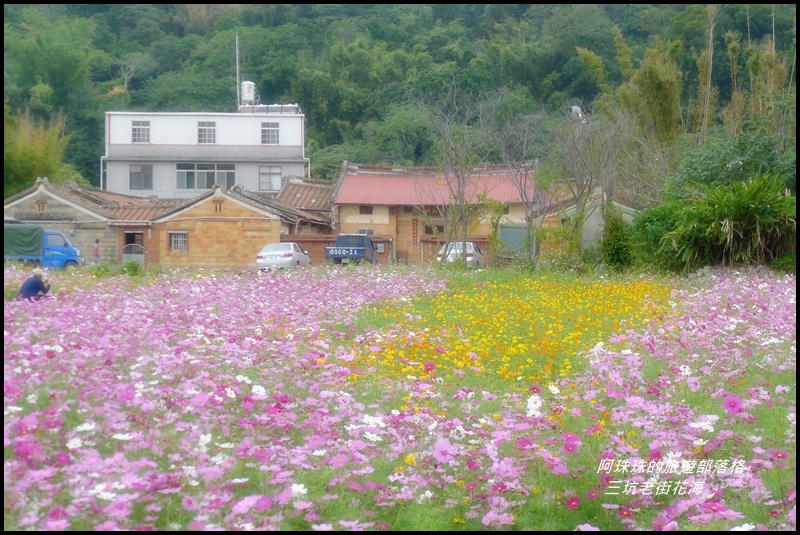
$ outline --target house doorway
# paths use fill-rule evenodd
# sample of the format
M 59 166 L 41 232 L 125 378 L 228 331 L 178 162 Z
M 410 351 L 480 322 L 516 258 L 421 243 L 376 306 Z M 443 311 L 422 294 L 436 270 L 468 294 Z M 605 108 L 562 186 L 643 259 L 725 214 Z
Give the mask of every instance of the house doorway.
M 139 262 L 142 267 L 145 267 L 145 249 L 143 243 L 143 232 L 125 232 L 125 244 L 122 250 L 122 262 L 125 263 L 132 260 Z

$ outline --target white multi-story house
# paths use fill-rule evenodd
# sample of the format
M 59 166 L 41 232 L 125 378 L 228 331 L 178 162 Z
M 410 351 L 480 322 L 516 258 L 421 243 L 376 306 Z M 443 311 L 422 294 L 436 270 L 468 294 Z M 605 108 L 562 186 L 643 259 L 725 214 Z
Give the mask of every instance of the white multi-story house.
M 277 105 L 263 105 L 244 97 L 238 113 L 106 112 L 105 154 L 101 159 L 101 190 L 145 197 L 154 195 L 161 198 L 192 198 L 212 188 L 217 184 L 228 189 L 237 183 L 252 192 L 279 192 L 284 176 L 310 176 L 310 161 L 305 156 L 304 133 L 304 116 L 298 104 Z M 243 85 L 243 96 L 254 91 L 246 81 Z

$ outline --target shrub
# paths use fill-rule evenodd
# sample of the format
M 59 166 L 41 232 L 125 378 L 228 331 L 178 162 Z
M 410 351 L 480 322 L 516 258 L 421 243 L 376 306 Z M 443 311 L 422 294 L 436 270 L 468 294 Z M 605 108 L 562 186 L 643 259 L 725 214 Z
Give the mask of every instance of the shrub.
M 784 272 L 796 275 L 796 252 L 785 254 L 779 257 L 770 264 L 774 268 Z
M 121 273 L 130 276 L 140 276 L 144 273 L 144 269 L 141 264 L 141 263 L 136 260 L 129 260 L 122 265 L 120 269 Z
M 729 265 L 734 263 L 753 264 L 767 264 L 785 253 L 793 250 L 796 234 L 796 198 L 786 195 L 784 191 L 784 181 L 778 174 L 757 174 L 749 181 L 705 188 L 697 198 L 682 209 L 676 227 L 664 235 L 661 245 L 676 252 L 687 270 L 698 263 L 707 261 Z
M 683 204 L 672 202 L 646 208 L 636 215 L 630 228 L 630 240 L 633 264 L 646 269 L 651 269 L 664 272 L 679 272 L 683 266 L 679 258 L 674 252 L 661 248 L 661 243 L 665 234 L 675 228 Z
M 631 248 L 629 224 L 623 218 L 621 210 L 612 203 L 606 203 L 603 208 L 604 227 L 600 247 L 600 254 L 604 262 L 612 269 L 618 271 L 622 271 L 628 268 L 632 265 L 633 259 Z

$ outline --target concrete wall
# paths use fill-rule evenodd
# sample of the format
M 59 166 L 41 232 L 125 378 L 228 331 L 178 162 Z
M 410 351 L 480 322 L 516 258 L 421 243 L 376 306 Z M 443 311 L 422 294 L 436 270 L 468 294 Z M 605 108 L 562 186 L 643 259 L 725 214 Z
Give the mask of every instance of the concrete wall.
M 106 153 L 102 159 L 105 165 L 105 175 L 102 182 L 103 190 L 146 197 L 152 195 L 164 198 L 192 198 L 207 190 L 176 189 L 176 163 L 227 163 L 235 165 L 236 182 L 251 191 L 258 191 L 259 166 L 280 166 L 283 176 L 305 176 L 304 145 L 304 115 L 294 113 L 231 113 L 227 114 L 201 113 L 157 113 L 107 112 L 106 117 Z M 153 165 L 153 188 L 149 190 L 130 190 L 130 165 Z M 150 143 L 132 143 L 132 121 L 150 121 Z M 279 123 L 279 144 L 261 144 L 261 122 Z M 199 121 L 215 123 L 215 144 L 198 144 L 198 125 Z

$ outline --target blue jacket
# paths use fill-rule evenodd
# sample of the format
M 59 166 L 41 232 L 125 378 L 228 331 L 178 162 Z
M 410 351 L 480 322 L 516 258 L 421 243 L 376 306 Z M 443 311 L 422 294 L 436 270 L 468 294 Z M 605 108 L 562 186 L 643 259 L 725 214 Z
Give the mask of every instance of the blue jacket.
M 41 278 L 33 276 L 25 280 L 20 289 L 18 298 L 25 299 L 36 299 L 40 291 L 45 294 L 49 292 L 50 288 L 49 284 L 45 285 Z

